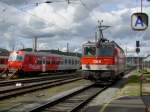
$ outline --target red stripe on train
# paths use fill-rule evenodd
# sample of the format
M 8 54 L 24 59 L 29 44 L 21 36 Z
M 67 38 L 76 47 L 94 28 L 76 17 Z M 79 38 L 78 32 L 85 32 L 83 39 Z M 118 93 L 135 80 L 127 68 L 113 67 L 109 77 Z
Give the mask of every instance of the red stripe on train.
M 110 65 L 115 64 L 115 61 L 113 57 L 82 57 L 81 59 L 81 63 L 84 64 L 95 64 L 106 65 Z

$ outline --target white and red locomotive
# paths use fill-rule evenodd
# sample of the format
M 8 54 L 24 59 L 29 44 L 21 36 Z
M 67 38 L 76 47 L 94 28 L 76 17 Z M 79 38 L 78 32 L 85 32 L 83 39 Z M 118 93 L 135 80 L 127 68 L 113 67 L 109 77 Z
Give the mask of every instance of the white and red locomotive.
M 18 70 L 20 76 L 28 73 L 33 73 L 48 72 L 65 71 L 74 71 L 78 69 L 79 69 L 80 65 L 80 58 L 76 56 L 69 56 L 54 54 L 43 52 L 31 52 L 23 51 L 19 50 L 21 51 L 15 51 L 10 54 L 8 62 L 8 69 L 11 70 Z
M 84 44 L 83 45 L 83 51 L 81 61 L 83 74 L 84 78 L 91 80 L 97 80 L 95 81 L 101 80 L 105 80 L 109 81 L 110 80 L 114 80 L 119 77 L 120 77 L 120 75 L 124 73 L 125 67 L 125 55 L 123 50 L 118 44 L 113 41 L 111 41 L 111 42 L 103 38 L 102 38 L 97 42 L 88 42 Z

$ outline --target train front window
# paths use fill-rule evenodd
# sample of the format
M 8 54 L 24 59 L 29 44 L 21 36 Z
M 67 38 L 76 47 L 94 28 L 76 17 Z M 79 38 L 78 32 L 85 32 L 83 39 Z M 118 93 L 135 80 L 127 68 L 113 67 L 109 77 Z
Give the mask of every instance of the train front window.
M 9 57 L 9 61 L 23 61 L 23 56 L 15 54 L 16 53 L 11 54 Z
M 84 50 L 84 55 L 89 56 L 95 56 L 96 52 L 96 47 L 85 47 Z
M 17 56 L 18 55 L 14 53 L 9 56 L 9 61 L 15 61 Z
M 97 51 L 97 55 L 100 56 L 113 56 L 114 50 L 113 52 L 113 48 L 109 47 L 111 48 L 105 47 L 101 48 L 100 47 Z
M 17 55 L 17 56 L 16 60 L 19 61 L 23 61 L 23 56 Z

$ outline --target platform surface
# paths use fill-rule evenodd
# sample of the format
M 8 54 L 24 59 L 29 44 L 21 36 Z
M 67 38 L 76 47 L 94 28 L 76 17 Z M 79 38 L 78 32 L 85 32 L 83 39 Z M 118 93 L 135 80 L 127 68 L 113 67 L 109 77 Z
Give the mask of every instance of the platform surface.
M 125 96 L 127 97 L 122 97 L 114 100 L 107 105 L 103 112 L 145 112 L 145 106 L 146 108 L 145 104 L 141 98 L 142 97 L 136 96 Z

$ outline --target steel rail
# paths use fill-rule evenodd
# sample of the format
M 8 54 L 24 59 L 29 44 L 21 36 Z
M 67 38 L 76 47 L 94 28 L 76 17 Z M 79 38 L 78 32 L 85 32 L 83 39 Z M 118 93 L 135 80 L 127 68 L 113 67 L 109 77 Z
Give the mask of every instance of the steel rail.
M 21 79 L 14 80 L 0 81 L 0 87 L 3 86 L 12 85 L 16 83 L 24 83 L 37 82 L 47 80 L 54 79 L 58 78 L 56 79 L 66 77 L 76 76 L 75 75 L 77 76 L 77 73 L 73 73 L 75 74 L 71 74 L 65 75 L 67 74 L 63 75 L 57 75 L 45 76 L 33 78 Z
M 103 91 L 107 88 L 108 88 L 108 86 L 102 87 L 96 87 L 92 86 L 95 84 L 91 84 L 89 85 L 74 91 L 61 97 L 57 98 L 54 99 L 56 100 L 49 101 L 36 107 L 32 108 L 26 111 L 31 112 L 35 112 L 39 111 L 38 112 L 44 111 L 57 112 L 55 111 L 60 112 L 76 112 L 80 109 L 88 102 L 97 95 Z
M 33 84 L 20 87 L 11 89 L 10 90 L 0 91 L 0 98 L 1 100 L 4 99 L 19 95 L 24 94 L 29 92 L 33 92 L 34 91 L 48 88 L 57 86 L 63 84 L 75 81 L 82 79 L 83 78 L 79 77 L 77 78 L 73 78 L 67 79 L 69 78 L 60 79 L 49 81 L 43 82 L 45 81 L 41 82 L 37 83 L 38 84 Z

